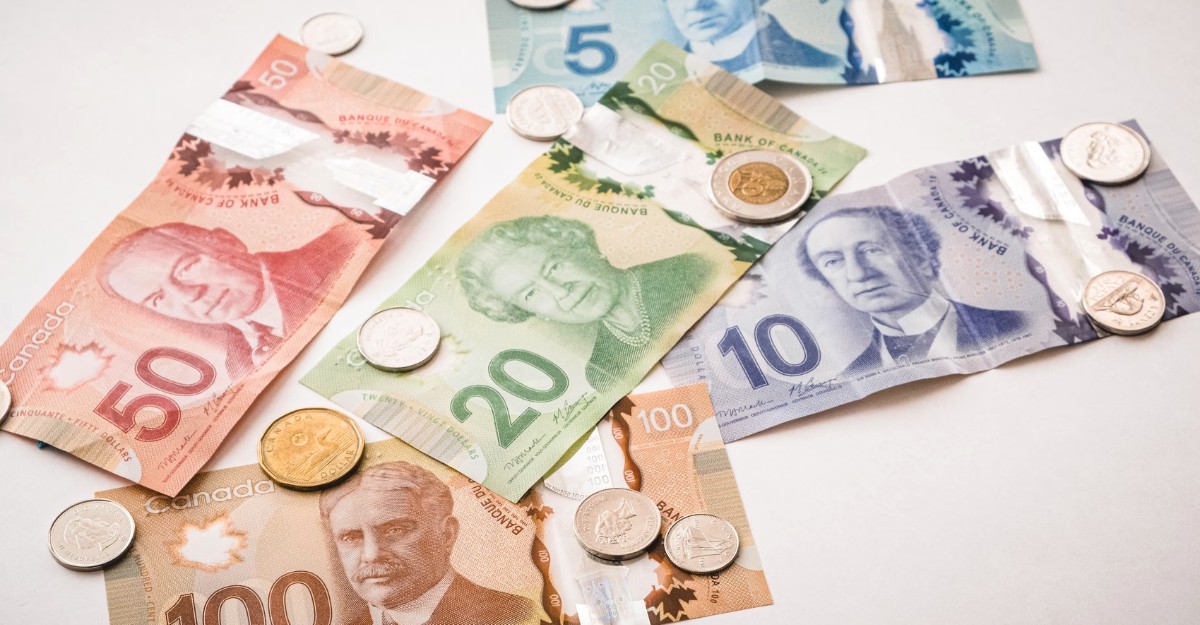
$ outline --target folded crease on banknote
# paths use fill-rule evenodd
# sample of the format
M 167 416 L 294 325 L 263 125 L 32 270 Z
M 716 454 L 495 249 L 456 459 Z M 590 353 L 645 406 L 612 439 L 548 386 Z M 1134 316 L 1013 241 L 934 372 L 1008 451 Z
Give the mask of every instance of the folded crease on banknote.
M 1082 303 L 1086 283 L 1100 273 L 1123 270 L 1147 277 L 1161 288 L 1163 302 L 1122 301 L 1130 315 L 1145 305 L 1164 305 L 1166 321 L 1200 309 L 1200 213 L 1156 151 L 1142 177 L 1121 185 L 1101 185 L 1075 176 L 1062 161 L 1058 140 L 1024 143 L 976 157 L 915 170 L 879 187 L 826 198 L 688 332 L 662 362 L 674 383 L 708 383 L 723 435 L 729 441 L 918 379 L 983 371 L 1025 355 L 1060 346 L 1072 346 L 1108 335 L 1092 325 Z M 1100 144 L 1094 158 L 1108 158 Z M 1125 125 L 1141 133 L 1136 121 Z
M 540 11 L 522 8 L 507 0 L 488 0 L 487 7 L 497 111 L 503 112 L 510 97 L 530 85 L 553 83 L 573 90 L 587 105 L 597 101 L 660 39 L 751 82 L 770 80 L 810 84 L 863 84 L 966 76 L 1036 68 L 1037 59 L 1028 26 L 1017 0 L 771 0 L 727 0 L 703 2 L 684 0 L 577 0 L 558 10 Z
M 202 616 L 240 608 L 249 623 L 284 621 L 365 625 L 390 622 L 585 625 L 643 625 L 679 621 L 768 605 L 772 600 L 750 525 L 703 384 L 626 397 L 558 470 L 519 501 L 512 502 L 395 439 L 368 445 L 360 468 L 348 480 L 321 492 L 300 492 L 277 487 L 256 464 L 201 473 L 177 496 L 169 497 L 135 485 L 98 494 L 118 502 L 135 515 L 139 527 L 130 554 L 104 573 L 111 624 L 199 622 Z M 732 566 L 716 575 L 693 575 L 674 566 L 659 543 L 646 554 L 620 563 L 598 563 L 575 540 L 575 511 L 589 494 L 612 487 L 635 489 L 656 502 L 653 522 L 666 525 L 691 513 L 706 512 L 728 520 L 737 529 L 740 546 Z M 613 511 L 607 518 L 617 524 L 633 521 Z
M 259 393 L 333 315 L 387 236 L 429 188 L 459 160 L 491 123 L 479 116 L 277 37 L 233 86 L 189 125 L 154 180 L 96 239 L 0 347 L 0 379 L 13 390 L 14 410 L 2 429 L 45 442 L 111 472 L 167 494 L 176 494 L 210 457 Z
M 824 196 L 865 156 L 865 150 L 818 127 L 754 87 L 706 61 L 666 43 L 658 43 L 567 134 L 505 187 L 380 308 L 411 305 L 437 321 L 444 335 L 437 355 L 427 365 L 406 374 L 389 374 L 366 365 L 357 351 L 356 336 L 349 335 L 301 380 L 303 384 L 515 502 L 585 436 L 609 408 L 636 385 L 693 322 L 798 219 L 754 227 L 718 213 L 706 191 L 715 163 L 726 154 L 761 147 L 794 156 L 811 170 L 814 200 Z

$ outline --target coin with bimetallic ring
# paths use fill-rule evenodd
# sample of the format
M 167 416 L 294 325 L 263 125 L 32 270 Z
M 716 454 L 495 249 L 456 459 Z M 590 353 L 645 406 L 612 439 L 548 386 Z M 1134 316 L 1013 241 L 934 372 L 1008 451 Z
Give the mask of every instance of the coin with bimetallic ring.
M 653 500 L 637 491 L 623 488 L 610 488 L 595 492 L 581 502 L 574 517 L 574 529 L 580 545 L 589 553 L 599 558 L 615 561 L 633 558 L 647 551 L 661 533 L 661 522 L 658 509 Z
M 357 338 L 357 346 L 364 359 L 373 367 L 388 372 L 403 372 L 418 368 L 429 362 L 437 352 L 441 337 L 440 327 L 430 316 L 416 309 L 405 307 L 395 307 L 378 311 L 366 320 L 360 328 Z
M 813 192 L 813 179 L 807 167 L 796 158 L 778 151 L 755 149 L 730 154 L 717 162 L 710 179 L 709 195 L 718 211 L 733 219 L 752 224 L 768 224 L 782 221 L 797 216 Z
M 287 413 L 270 424 L 260 440 L 258 455 L 260 467 L 274 481 L 284 486 L 298 490 L 313 490 L 323 488 L 339 481 L 354 471 L 361 460 L 365 447 L 365 439 L 361 430 L 349 416 L 328 408 L 306 408 Z
M 121 558 L 131 547 L 135 532 L 135 523 L 133 517 L 123 506 L 109 499 L 97 498 L 76 503 L 60 513 L 52 523 L 49 531 L 48 544 L 51 555 L 64 567 L 81 571 L 99 570 Z

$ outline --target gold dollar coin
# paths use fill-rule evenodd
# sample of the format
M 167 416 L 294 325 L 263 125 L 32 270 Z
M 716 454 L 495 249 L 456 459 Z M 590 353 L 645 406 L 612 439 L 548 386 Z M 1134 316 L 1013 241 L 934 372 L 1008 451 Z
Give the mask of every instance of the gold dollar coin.
M 365 441 L 362 432 L 351 418 L 334 410 L 323 408 L 306 408 L 287 413 L 273 422 L 265 431 L 260 441 L 258 453 L 260 467 L 271 479 L 284 486 L 300 490 L 313 490 L 328 486 L 352 473 L 364 454 Z

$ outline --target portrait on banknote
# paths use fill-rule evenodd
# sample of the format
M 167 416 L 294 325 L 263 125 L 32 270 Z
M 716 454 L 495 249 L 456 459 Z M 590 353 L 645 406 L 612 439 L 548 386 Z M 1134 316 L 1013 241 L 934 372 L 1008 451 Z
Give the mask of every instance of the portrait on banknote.
M 700 254 L 686 253 L 624 268 L 612 265 L 600 248 L 593 228 L 581 221 L 553 216 L 533 216 L 497 223 L 488 228 L 466 247 L 458 263 L 458 277 L 471 308 L 497 322 L 518 323 L 534 318 L 565 326 L 596 330 L 595 344 L 586 369 L 588 382 L 596 389 L 607 389 L 629 365 L 640 361 L 661 331 L 682 314 L 714 273 L 712 262 Z
M 333 228 L 298 248 L 278 251 L 252 250 L 236 235 L 224 229 L 174 222 L 137 230 L 119 241 L 107 254 L 97 270 L 96 278 L 106 293 L 163 316 L 195 325 L 197 334 L 206 335 L 225 351 L 225 364 L 231 378 L 238 379 L 269 357 L 318 305 L 355 250 L 362 236 L 350 225 Z
M 358 619 L 346 622 L 355 625 L 486 623 L 502 625 L 536 622 L 536 607 L 530 599 L 479 586 L 462 576 L 451 566 L 451 555 L 459 537 L 459 520 L 454 514 L 454 501 L 451 489 L 429 470 L 404 461 L 394 461 L 371 467 L 321 495 L 319 506 L 327 541 L 335 553 L 331 559 L 341 563 L 346 583 L 367 605 Z
M 911 211 L 886 206 L 846 207 L 820 216 L 801 237 L 796 257 L 803 272 L 837 294 L 850 307 L 871 317 L 872 329 L 870 343 L 842 373 L 846 377 L 889 366 L 902 365 L 931 358 L 975 352 L 1002 339 L 1024 331 L 1028 324 L 1025 312 L 982 308 L 952 299 L 939 285 L 941 238 L 927 218 Z

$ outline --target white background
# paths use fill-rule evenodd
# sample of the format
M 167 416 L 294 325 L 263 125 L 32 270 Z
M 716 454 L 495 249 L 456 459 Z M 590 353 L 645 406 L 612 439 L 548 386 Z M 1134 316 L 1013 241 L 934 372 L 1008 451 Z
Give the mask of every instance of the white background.
M 728 446 L 776 605 L 713 618 L 709 623 L 916 624 L 1192 624 L 1200 622 L 1200 448 L 1200 314 L 1164 325 L 1146 338 L 1108 340 L 1030 357 L 983 374 L 913 384 Z M 0 9 L 0 336 L 7 335 L 102 229 L 153 177 L 186 125 L 237 78 L 277 31 L 295 38 L 304 19 L 327 10 L 346 10 L 366 24 L 366 39 L 344 60 L 490 116 L 493 110 L 484 0 L 360 2 L 304 1 L 117 2 L 6 2 Z M 1200 2 L 1193 0 L 1024 0 L 1043 68 L 1036 72 L 853 88 L 765 87 L 816 123 L 869 149 L 870 155 L 839 188 L 843 192 L 878 184 L 906 171 L 1027 140 L 1056 137 L 1083 121 L 1137 118 L 1193 198 L 1200 198 L 1200 69 Z M 262 427 L 287 410 L 326 403 L 297 379 L 546 146 L 522 140 L 501 119 L 388 242 L 341 311 L 244 416 L 208 468 L 251 464 Z M 4 433 L 0 437 L 0 624 L 107 623 L 103 577 L 58 567 L 46 551 L 47 526 L 62 507 L 124 482 L 83 462 Z M 666 386 L 661 374 L 644 388 Z

